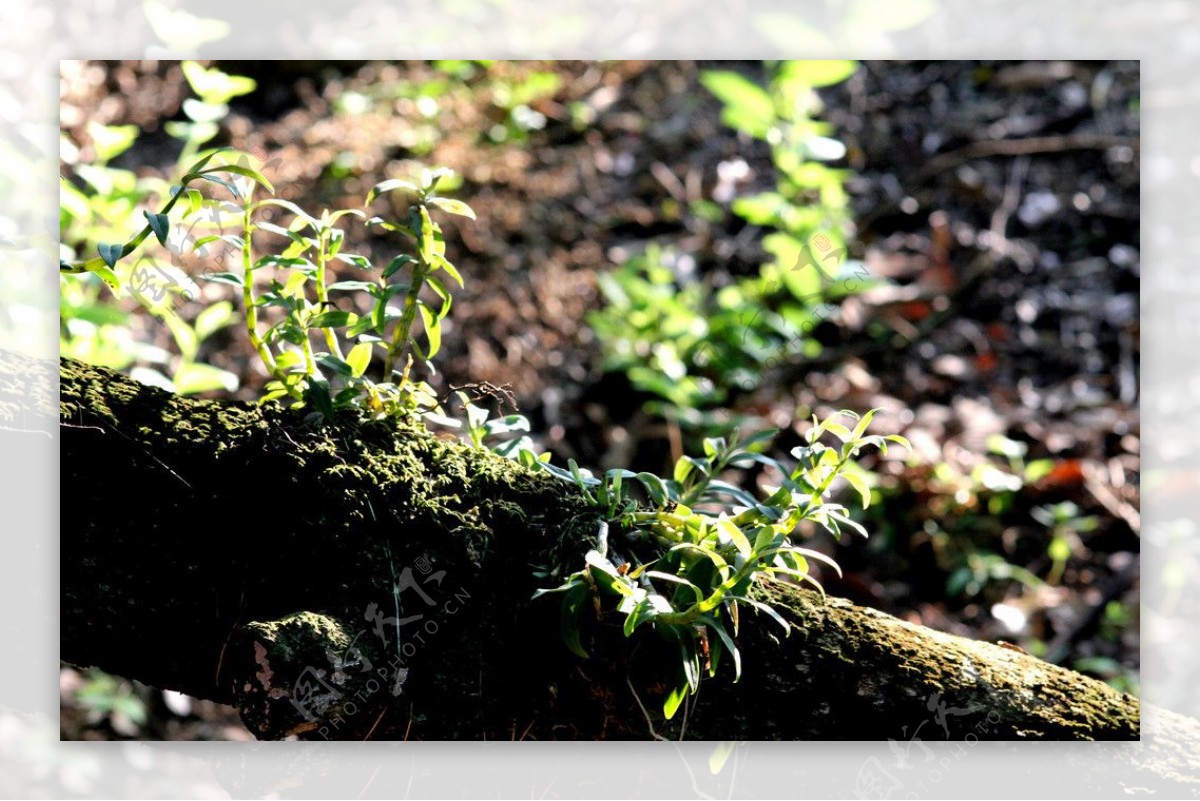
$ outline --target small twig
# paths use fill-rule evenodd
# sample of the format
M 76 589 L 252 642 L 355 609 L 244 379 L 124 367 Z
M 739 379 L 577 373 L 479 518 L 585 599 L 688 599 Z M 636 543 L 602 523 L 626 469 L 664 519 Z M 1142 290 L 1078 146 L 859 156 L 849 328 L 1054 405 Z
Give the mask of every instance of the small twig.
M 60 423 L 60 427 L 84 430 L 92 430 L 99 431 L 106 434 L 105 429 L 99 426 L 83 425 L 79 425 L 67 423 Z
M 363 741 L 369 740 L 371 736 L 376 729 L 383 718 L 387 711 L 387 707 L 384 707 L 370 729 L 364 737 Z
M 98 426 L 78 425 L 60 422 L 60 426 L 77 429 L 98 430 L 102 433 L 106 433 L 107 430 L 112 430 L 128 441 L 138 446 L 152 459 L 165 470 L 186 486 L 190 490 L 192 488 L 190 484 L 164 462 L 152 453 L 144 443 L 138 441 L 127 435 L 118 428 L 111 426 L 107 429 Z
M 1140 147 L 1139 139 L 1131 137 L 1084 133 L 1066 135 L 1034 137 L 1019 139 L 1005 139 L 976 142 L 959 149 L 936 156 L 907 180 L 915 184 L 920 184 L 962 163 L 976 159 L 994 156 L 1024 156 L 1078 150 L 1105 149 L 1124 146 L 1137 151 Z
M 490 397 L 505 402 L 515 412 L 520 410 L 509 382 L 499 387 L 487 381 L 481 382 L 472 382 L 459 386 L 450 385 L 450 391 L 442 398 L 442 403 L 448 402 L 451 392 L 466 391 L 472 392 L 469 402 L 474 403 L 486 397 Z
M 1008 250 L 1007 226 L 1010 218 L 1019 206 L 1021 191 L 1030 162 L 1028 156 L 1020 156 L 1013 162 L 1001 203 L 993 213 L 990 226 L 992 240 L 989 245 L 993 255 L 1004 255 Z
M 1083 466 L 1084 484 L 1094 498 L 1112 514 L 1124 520 L 1136 534 L 1141 532 L 1140 513 L 1129 504 L 1120 500 L 1108 488 L 1090 463 L 1085 462 Z
M 657 734 L 653 726 L 651 718 L 646 708 L 641 701 L 630 679 L 626 676 L 626 682 L 646 721 L 651 737 L 656 740 L 670 742 L 667 738 Z

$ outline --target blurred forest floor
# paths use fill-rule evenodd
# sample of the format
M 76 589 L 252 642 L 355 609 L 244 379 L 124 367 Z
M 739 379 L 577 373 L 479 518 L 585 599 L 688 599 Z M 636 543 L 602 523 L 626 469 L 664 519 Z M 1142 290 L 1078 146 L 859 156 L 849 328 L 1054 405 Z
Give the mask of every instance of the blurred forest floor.
M 820 91 L 834 136 L 846 145 L 854 223 L 850 253 L 886 283 L 843 301 L 840 314 L 819 325 L 820 357 L 782 365 L 731 404 L 741 413 L 783 430 L 777 456 L 800 442 L 797 423 L 841 409 L 881 409 L 873 429 L 910 438 L 913 458 L 864 463 L 880 472 L 879 500 L 861 517 L 872 537 L 816 545 L 834 553 L 846 577 L 822 576 L 827 591 L 936 629 L 1015 645 L 1137 693 L 1139 662 L 1139 75 L 1137 62 L 867 62 L 845 83 Z M 691 256 L 696 278 L 719 286 L 763 263 L 762 231 L 729 212 L 728 198 L 771 189 L 775 183 L 769 149 L 722 124 L 720 103 L 698 83 L 703 69 L 734 69 L 752 78 L 763 73 L 760 63 L 614 62 L 497 63 L 472 77 L 451 78 L 426 63 L 220 62 L 222 70 L 258 80 L 256 92 L 235 100 L 216 143 L 264 154 L 274 185 L 307 210 L 360 206 L 367 191 L 400 159 L 453 168 L 465 181 L 454 194 L 474 207 L 478 221 L 446 221 L 448 250 L 467 282 L 444 326 L 440 387 L 478 382 L 509 385 L 540 446 L 585 465 L 664 471 L 679 432 L 643 409 L 645 401 L 622 374 L 606 373 L 586 314 L 602 306 L 596 278 L 654 242 Z M 189 93 L 177 63 L 79 62 L 62 68 L 62 130 L 88 160 L 87 122 L 140 125 L 143 137 L 113 164 L 144 174 L 170 173 L 181 145 L 162 131 Z M 62 735 L 66 739 L 118 738 L 219 739 L 247 736 L 230 709 L 127 685 L 107 689 L 140 697 L 150 708 L 145 724 L 80 699 L 80 689 L 103 680 L 64 669 Z M 208 340 L 200 358 L 240 376 L 240 398 L 256 398 L 264 380 L 248 341 L 232 326 Z M 500 94 L 536 72 L 557 77 L 521 111 L 535 121 L 524 127 Z M 433 106 L 414 89 L 447 79 L 471 91 L 444 91 Z M 172 350 L 168 332 L 143 316 L 138 335 Z M 351 228 L 345 250 L 364 253 L 378 244 Z M 689 215 L 690 203 L 716 200 L 717 216 Z M 206 285 L 205 301 L 229 297 L 226 286 Z

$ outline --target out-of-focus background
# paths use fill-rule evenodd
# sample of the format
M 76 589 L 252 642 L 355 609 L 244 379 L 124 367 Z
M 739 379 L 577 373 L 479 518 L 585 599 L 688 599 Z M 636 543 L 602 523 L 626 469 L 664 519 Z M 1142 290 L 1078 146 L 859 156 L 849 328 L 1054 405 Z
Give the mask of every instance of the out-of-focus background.
M 466 280 L 444 328 L 437 389 L 480 381 L 509 387 L 540 448 L 595 468 L 625 467 L 660 472 L 707 434 L 779 427 L 774 456 L 786 458 L 812 414 L 879 408 L 873 430 L 906 435 L 914 449 L 863 459 L 874 502 L 860 517 L 871 538 L 813 542 L 841 563 L 845 576 L 822 575 L 828 592 L 946 632 L 1009 643 L 1137 694 L 1139 617 L 1139 75 L 1137 62 L 200 62 L 141 62 L 62 63 L 62 243 L 78 255 L 128 236 L 198 149 L 224 144 L 255 154 L 281 195 L 308 209 L 356 207 L 377 180 L 408 175 L 418 165 L 451 167 L 462 180 L 452 194 L 473 206 L 478 221 L 446 221 L 448 251 Z M 144 381 L 207 397 L 256 398 L 266 378 L 239 325 L 232 287 L 199 280 L 195 300 L 175 299 L 181 326 L 164 327 L 132 300 L 116 302 L 95 278 L 65 278 L 61 314 L 62 353 L 131 372 Z M 61 670 L 64 739 L 248 739 L 232 710 L 100 673 Z M 161 253 L 160 263 L 184 285 L 210 267 L 200 255 Z M 349 225 L 346 249 L 387 261 L 388 243 Z

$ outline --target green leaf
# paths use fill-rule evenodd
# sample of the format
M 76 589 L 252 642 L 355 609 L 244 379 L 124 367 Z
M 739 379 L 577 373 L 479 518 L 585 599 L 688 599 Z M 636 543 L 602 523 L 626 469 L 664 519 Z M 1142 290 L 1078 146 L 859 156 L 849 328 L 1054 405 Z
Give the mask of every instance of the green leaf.
M 413 225 L 414 229 L 418 231 L 418 248 L 421 258 L 427 263 L 431 263 L 436 253 L 436 244 L 435 229 L 427 208 L 421 204 L 415 208 L 415 217 Z
M 825 430 L 832 434 L 844 443 L 850 441 L 853 437 L 851 431 L 845 426 L 828 419 L 824 425 Z
M 345 333 L 346 336 L 351 338 L 356 337 L 366 332 L 376 328 L 375 313 L 361 316 L 358 321 L 349 327 Z
M 210 174 L 200 174 L 196 177 L 224 186 L 235 198 L 241 198 L 242 196 L 236 185 L 229 181 L 222 179 Z
M 217 390 L 236 391 L 238 384 L 238 379 L 234 374 L 207 364 L 184 362 L 172 377 L 176 393 L 183 395 L 193 394 Z
M 355 291 L 370 291 L 378 286 L 375 282 L 357 281 L 339 281 L 328 286 L 328 290 Z
M 119 244 L 112 244 L 100 243 L 97 248 L 101 258 L 109 268 L 114 268 L 116 263 L 123 255 L 124 246 Z
M 194 122 L 202 124 L 192 127 L 193 137 L 196 130 L 215 132 L 219 130 L 215 124 L 226 116 L 229 112 L 229 106 L 223 103 L 207 103 L 195 98 L 188 98 L 183 101 L 182 108 L 186 116 Z M 180 127 L 186 129 L 186 123 L 181 123 Z
M 425 192 L 431 192 L 435 190 L 440 180 L 453 175 L 453 171 L 446 167 L 440 167 L 432 170 L 422 170 L 421 182 L 422 188 Z
M 663 507 L 669 498 L 666 485 L 661 478 L 654 474 L 647 472 L 640 472 L 636 476 L 646 489 L 651 501 L 656 507 Z
M 860 419 L 851 436 L 851 440 L 856 440 L 862 437 L 874 416 L 876 412 L 876 409 L 871 409 Z
M 721 116 L 728 125 L 758 138 L 765 138 L 775 119 L 775 108 L 770 96 L 763 88 L 737 73 L 729 71 L 711 71 L 701 74 L 701 83 L 726 105 Z
M 868 508 L 871 497 L 871 490 L 865 475 L 855 470 L 848 470 L 841 473 L 841 477 L 847 481 L 855 490 L 859 494 L 863 509 Z
M 165 247 L 168 243 L 168 239 L 170 228 L 169 218 L 166 214 L 143 211 L 144 214 L 153 232 L 160 243 Z
M 663 714 L 667 720 L 672 719 L 688 692 L 689 686 L 686 679 L 679 685 L 674 687 L 668 694 L 663 705 Z
M 199 174 L 199 171 L 213 158 L 220 153 L 231 150 L 229 146 L 221 146 L 197 155 L 199 159 L 191 165 L 187 170 L 188 175 L 194 176 Z
M 96 160 L 100 162 L 107 162 L 119 155 L 133 145 L 140 133 L 140 129 L 135 125 L 103 125 L 91 120 L 87 125 L 87 132 L 92 144 Z
M 193 324 L 194 331 L 198 340 L 203 340 L 219 329 L 233 322 L 234 316 L 232 304 L 227 301 L 219 301 L 204 309 L 198 314 Z
M 401 269 L 408 265 L 418 263 L 416 259 L 406 254 L 401 254 L 390 261 L 383 271 L 382 276 L 385 279 L 389 278 Z
M 376 197 L 390 191 L 401 190 L 406 193 L 415 196 L 420 196 L 420 189 L 410 181 L 399 179 L 389 179 L 376 184 L 369 192 L 365 203 L 369 205 Z
M 732 523 L 726 513 L 722 512 L 718 518 L 716 525 L 719 536 L 722 535 L 732 543 L 740 555 L 744 557 L 749 557 L 752 549 L 748 539 L 738 526 Z
M 250 93 L 256 88 L 256 82 L 250 78 L 230 75 L 216 68 L 205 68 L 195 61 L 183 61 L 181 66 L 185 76 L 194 91 L 204 100 L 211 103 L 225 103 L 234 97 Z
M 275 365 L 277 373 L 287 373 L 293 370 L 294 368 L 303 366 L 303 357 L 297 352 L 288 350 L 284 350 L 275 357 Z
M 850 77 L 857 70 L 857 63 L 849 60 L 794 60 L 785 63 L 780 72 L 780 81 L 793 82 L 799 86 L 813 88 L 819 88 L 839 83 Z
M 694 464 L 685 457 L 682 457 L 676 462 L 673 473 L 673 477 L 676 482 L 683 483 L 691 472 Z
M 352 325 L 357 322 L 359 318 L 357 314 L 341 310 L 332 310 L 317 314 L 311 318 L 308 323 L 310 327 L 319 328 L 337 328 Z
M 188 188 L 185 192 L 185 201 L 187 204 L 189 215 L 194 215 L 202 208 L 204 200 L 203 194 L 199 190 L 192 188 Z
M 201 173 L 201 177 L 205 177 L 209 174 L 215 172 L 224 172 L 238 175 L 249 178 L 262 186 L 270 192 L 274 192 L 273 186 L 262 174 L 257 171 L 247 167 L 238 165 L 225 164 L 207 168 Z
M 700 616 L 699 621 L 704 623 L 717 634 L 725 648 L 732 656 L 734 661 L 735 673 L 734 683 L 739 682 L 741 675 L 741 664 L 740 653 L 733 640 L 725 630 L 723 625 L 716 619 L 710 616 Z
M 426 285 L 430 287 L 443 301 L 443 313 L 447 311 L 452 301 L 452 297 L 449 291 L 441 281 L 436 277 L 432 275 L 426 275 Z
M 867 531 L 861 524 L 838 512 L 830 511 L 828 513 L 829 519 L 834 522 L 834 526 L 828 528 L 836 529 L 838 524 L 848 526 L 854 530 L 864 538 L 870 537 Z
M 588 472 L 580 469 L 574 459 L 568 459 L 568 466 L 574 480 L 579 486 L 584 487 L 596 486 L 602 483 Z
M 350 377 L 354 375 L 353 369 L 350 364 L 328 353 L 320 353 L 313 358 L 317 363 L 344 377 Z
M 299 206 L 292 202 L 281 198 L 267 198 L 255 204 L 255 208 L 266 206 L 276 206 L 288 210 L 301 220 L 309 227 L 315 229 L 318 224 L 316 219 L 302 210 Z
M 463 278 L 456 268 L 447 259 L 439 255 L 434 258 L 433 263 L 435 268 L 439 268 L 447 272 L 456 283 L 462 288 L 464 284 Z
M 226 283 L 240 288 L 244 287 L 244 279 L 242 275 L 231 272 L 220 272 L 218 273 L 206 273 L 199 275 L 200 278 L 217 283 Z
M 752 224 L 761 226 L 772 225 L 781 219 L 792 207 L 788 200 L 782 195 L 776 192 L 765 192 L 754 195 L 736 198 L 731 205 L 735 214 Z
M 286 297 L 299 298 L 305 283 L 311 279 L 303 272 L 295 272 L 289 276 L 280 291 L 280 294 Z
M 283 226 L 267 221 L 260 221 L 255 224 L 257 229 L 273 233 L 287 238 L 298 244 L 302 244 L 307 247 L 316 244 L 315 241 L 304 236 L 296 230 L 289 226 Z M 308 227 L 307 224 L 298 227 L 301 229 Z M 291 225 L 297 225 L 294 220 Z
M 719 480 L 713 480 L 709 482 L 704 494 L 706 499 L 721 493 L 732 497 L 740 504 L 747 507 L 752 507 L 756 505 L 756 500 L 754 496 L 748 492 L 740 488 Z
M 372 351 L 372 343 L 368 342 L 362 342 L 355 345 L 347 354 L 346 362 L 350 365 L 353 377 L 361 377 L 365 372 L 370 362 Z
M 198 250 L 211 243 L 217 241 L 222 241 L 240 251 L 244 246 L 244 242 L 242 238 L 236 235 L 230 234 L 213 234 L 198 238 L 192 245 L 193 250 Z
M 687 551 L 699 554 L 709 560 L 715 565 L 722 582 L 726 581 L 732 573 L 732 569 L 722 556 L 710 548 L 704 548 L 689 542 L 685 542 L 674 545 L 670 548 L 668 553 L 679 551 Z
M 373 265 L 367 257 L 357 254 L 350 254 L 340 253 L 335 256 L 336 259 L 360 269 L 372 269 Z
M 590 574 L 599 587 L 629 598 L 634 594 L 634 590 L 625 577 L 621 575 L 611 561 L 596 550 L 592 548 L 585 557 L 585 561 L 589 567 Z
M 420 302 L 418 307 L 425 324 L 425 332 L 429 345 L 429 350 L 426 358 L 432 358 L 440 350 L 441 340 L 441 332 L 438 318 L 432 310 L 424 303 Z
M 786 634 L 790 634 L 791 627 L 779 614 L 776 610 L 769 605 L 746 597 L 738 596 L 733 596 L 729 599 L 746 603 L 757 610 L 766 614 L 778 623 L 784 630 Z
M 103 264 L 96 264 L 92 263 L 87 266 L 87 271 L 96 275 L 101 279 L 114 295 L 119 297 L 121 288 L 120 280 L 116 273 L 108 267 Z
M 560 617 L 561 634 L 566 645 L 574 653 L 582 658 L 587 659 L 589 655 L 582 645 L 580 638 L 580 622 L 586 603 L 590 596 L 590 589 L 586 583 L 580 582 L 570 587 L 566 592 L 562 605 Z
M 426 198 L 426 202 L 448 213 L 469 218 L 475 220 L 476 216 L 473 210 L 465 203 L 461 201 L 453 199 L 435 196 Z
M 812 559 L 823 563 L 831 567 L 837 574 L 840 578 L 843 575 L 839 565 L 831 558 L 814 550 L 804 548 L 792 547 L 791 552 L 807 559 Z

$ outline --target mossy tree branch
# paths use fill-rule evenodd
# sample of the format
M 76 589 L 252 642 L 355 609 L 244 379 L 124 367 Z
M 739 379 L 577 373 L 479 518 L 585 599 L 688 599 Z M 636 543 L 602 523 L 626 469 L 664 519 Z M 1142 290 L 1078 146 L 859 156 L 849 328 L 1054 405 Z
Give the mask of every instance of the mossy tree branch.
M 924 739 L 1137 739 L 1139 701 L 1093 680 L 1014 651 L 913 626 L 878 612 L 782 585 L 763 591 L 794 627 L 789 638 L 770 619 L 748 612 L 742 621 L 743 681 L 734 685 L 726 665 L 669 725 L 658 714 L 671 667 L 669 653 L 650 631 L 626 641 L 614 621 L 596 620 L 588 628 L 590 660 L 575 658 L 559 640 L 557 602 L 529 597 L 554 579 L 534 579 L 534 566 L 569 573 L 592 542 L 596 522 L 570 485 L 482 451 L 433 437 L 422 428 L 392 423 L 345 423 L 315 432 L 282 408 L 179 398 L 109 371 L 61 361 L 62 659 L 237 706 L 259 737 L 463 739 L 565 739 L 675 737 L 710 739 L 898 739 L 925 720 Z

